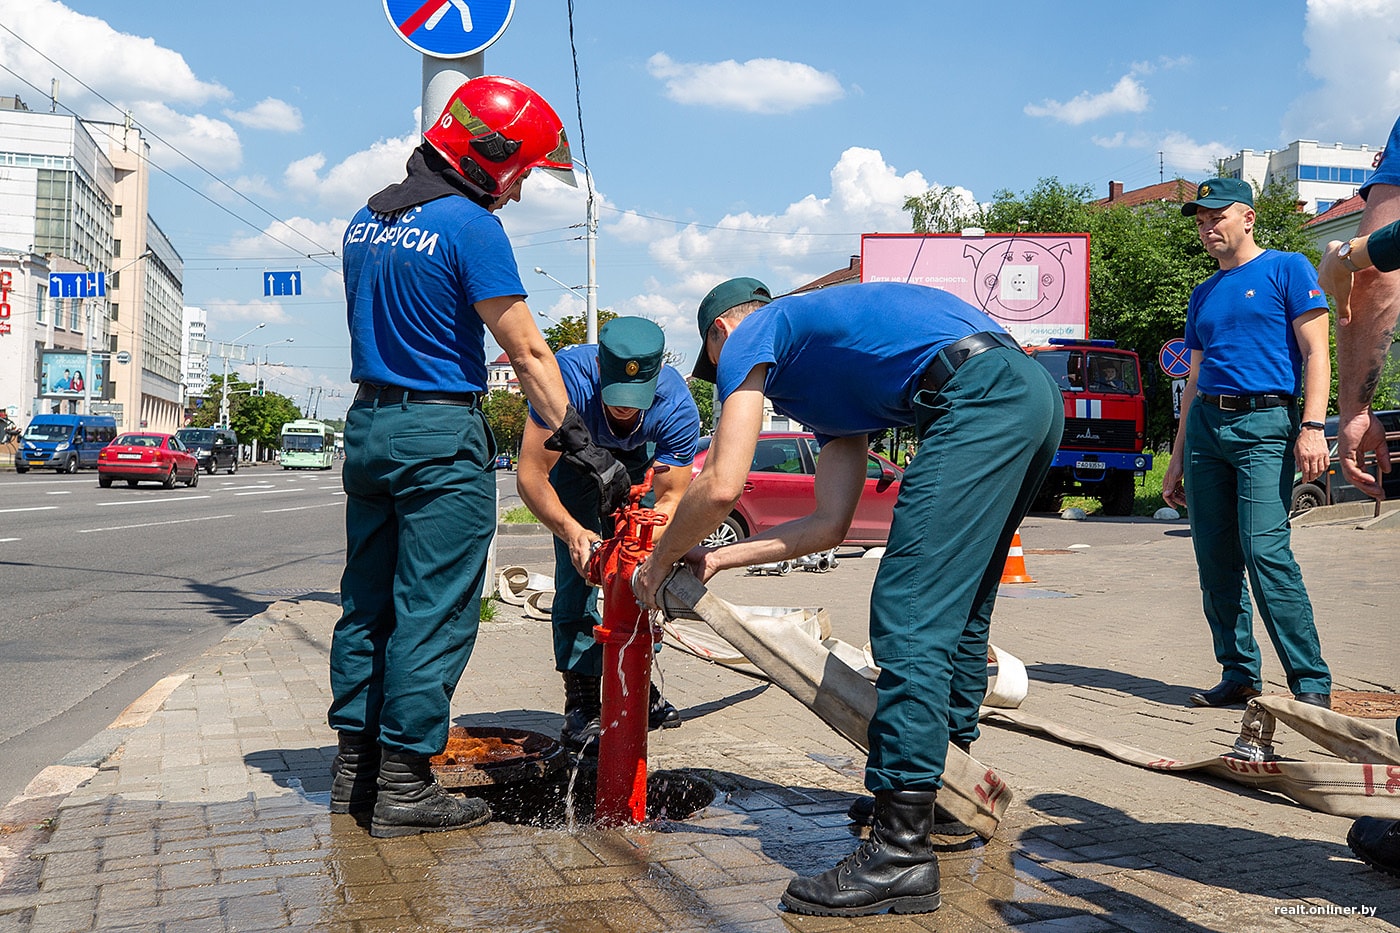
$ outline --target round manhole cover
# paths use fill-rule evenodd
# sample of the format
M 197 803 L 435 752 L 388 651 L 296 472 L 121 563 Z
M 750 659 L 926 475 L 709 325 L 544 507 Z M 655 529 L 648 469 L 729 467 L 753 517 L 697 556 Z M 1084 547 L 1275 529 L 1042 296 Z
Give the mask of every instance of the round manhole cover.
M 1400 694 L 1384 692 L 1334 691 L 1332 695 L 1332 711 L 1359 718 L 1391 719 L 1400 716 Z

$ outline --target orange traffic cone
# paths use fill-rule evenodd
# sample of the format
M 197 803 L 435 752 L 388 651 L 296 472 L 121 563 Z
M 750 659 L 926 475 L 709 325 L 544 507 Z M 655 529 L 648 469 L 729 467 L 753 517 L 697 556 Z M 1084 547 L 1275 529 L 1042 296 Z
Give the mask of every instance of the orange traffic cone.
M 1018 530 L 1014 535 L 1008 554 L 1000 582 L 1002 584 L 1013 584 L 1032 583 L 1036 582 L 1027 572 L 1020 535 Z

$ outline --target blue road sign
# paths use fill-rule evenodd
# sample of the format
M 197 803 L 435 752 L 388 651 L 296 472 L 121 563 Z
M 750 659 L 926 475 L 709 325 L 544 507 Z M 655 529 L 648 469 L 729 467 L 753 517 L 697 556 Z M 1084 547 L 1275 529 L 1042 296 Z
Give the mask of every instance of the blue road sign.
M 264 274 L 265 296 L 298 296 L 302 294 L 300 271 L 288 271 L 286 272 L 268 272 Z
M 478 53 L 492 44 L 503 34 L 513 15 L 516 0 L 384 0 L 385 13 L 396 32 L 407 44 L 427 56 L 446 59 L 459 58 Z
M 49 288 L 51 297 L 71 298 L 106 297 L 105 272 L 82 272 L 60 273 L 55 272 L 49 275 Z
M 1189 375 L 1190 367 L 1190 355 L 1186 348 L 1183 338 L 1174 338 L 1164 344 L 1159 353 L 1159 365 L 1166 375 L 1175 378 L 1182 378 Z

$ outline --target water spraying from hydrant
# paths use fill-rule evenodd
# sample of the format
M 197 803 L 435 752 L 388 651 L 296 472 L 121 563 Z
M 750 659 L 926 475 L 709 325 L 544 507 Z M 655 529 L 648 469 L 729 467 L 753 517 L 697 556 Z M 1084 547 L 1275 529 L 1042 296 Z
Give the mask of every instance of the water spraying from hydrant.
M 604 601 L 602 624 L 594 628 L 595 638 L 604 646 L 598 768 L 595 821 L 602 825 L 636 824 L 646 820 L 648 703 L 653 644 L 661 635 L 651 624 L 649 611 L 639 604 L 632 589 L 633 575 L 653 550 L 653 530 L 667 522 L 667 515 L 639 504 L 652 487 L 653 472 L 649 469 L 642 483 L 632 487 L 626 503 L 615 514 L 615 534 L 595 548 L 588 565 L 588 582 L 603 589 Z

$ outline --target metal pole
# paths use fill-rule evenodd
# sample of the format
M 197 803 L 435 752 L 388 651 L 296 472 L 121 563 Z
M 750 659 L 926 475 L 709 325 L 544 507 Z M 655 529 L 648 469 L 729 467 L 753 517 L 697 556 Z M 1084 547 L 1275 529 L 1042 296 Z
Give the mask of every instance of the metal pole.
M 459 86 L 472 78 L 481 76 L 484 72 L 484 53 L 477 53 L 463 58 L 445 59 L 424 55 L 422 61 L 421 129 L 425 132 L 434 124 Z
M 223 348 L 223 360 L 224 364 L 223 379 L 221 387 L 220 428 L 227 428 L 229 416 L 228 382 L 229 378 L 228 355 L 228 346 L 226 343 Z
M 86 358 L 85 373 L 83 378 L 84 396 L 83 415 L 91 415 L 91 387 L 93 362 L 92 333 L 93 324 L 92 299 L 83 298 L 86 311 L 86 323 L 85 334 Z
M 586 179 L 588 187 L 586 245 L 587 249 L 587 269 L 586 302 L 587 309 L 586 340 L 587 344 L 597 344 L 598 338 L 596 264 L 596 246 L 598 219 L 597 206 L 592 183 L 591 173 L 585 168 Z

